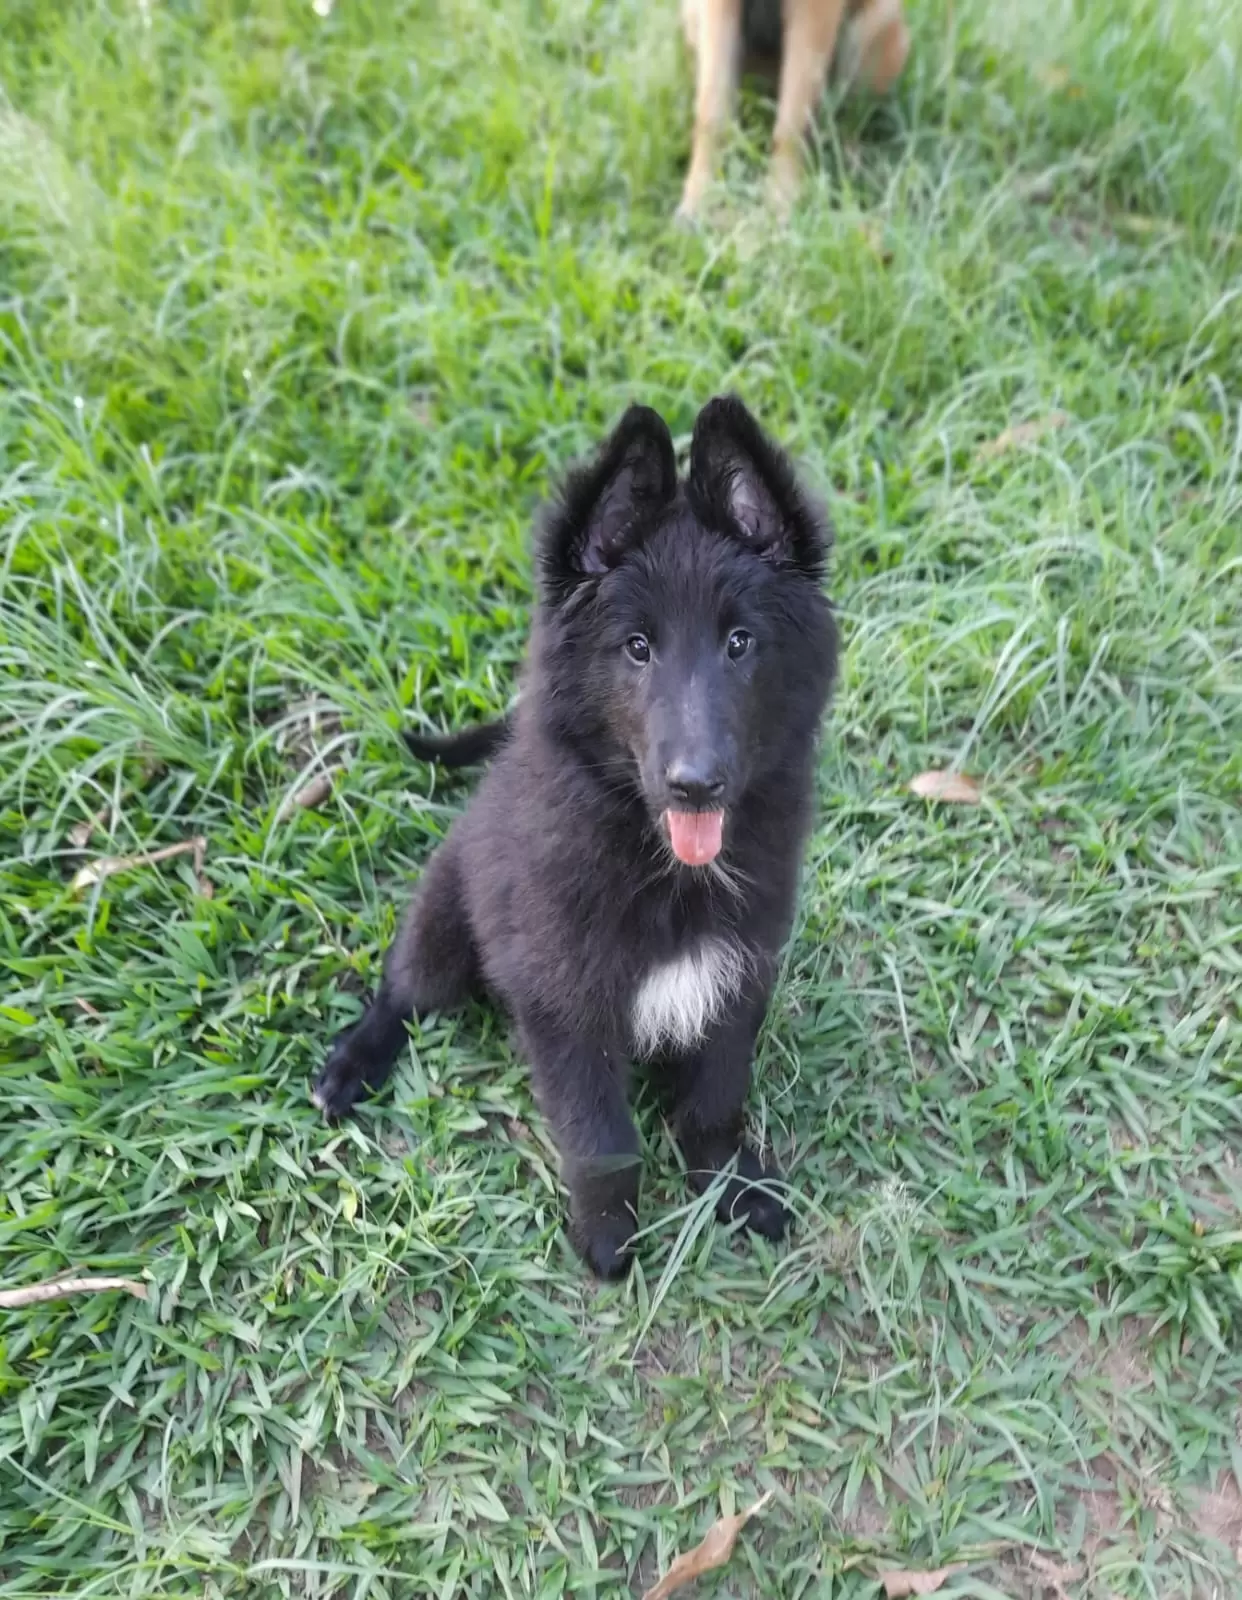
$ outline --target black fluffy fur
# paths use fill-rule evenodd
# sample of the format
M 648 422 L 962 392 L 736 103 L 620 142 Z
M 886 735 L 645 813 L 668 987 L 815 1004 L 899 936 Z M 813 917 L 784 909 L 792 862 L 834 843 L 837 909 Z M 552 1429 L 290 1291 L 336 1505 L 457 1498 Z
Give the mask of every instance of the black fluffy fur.
M 474 992 L 489 991 L 509 1010 L 532 1068 L 535 1091 L 562 1154 L 575 1245 L 596 1274 L 615 1277 L 627 1268 L 639 1197 L 639 1142 L 627 1107 L 636 995 L 650 972 L 719 940 L 739 956 L 729 995 L 692 1040 L 647 1057 L 699 1191 L 728 1167 L 718 1211 L 776 1238 L 789 1218 L 771 1183 L 779 1176 L 742 1138 L 753 1047 L 792 920 L 803 844 L 811 821 L 816 741 L 835 673 L 836 633 L 822 582 L 828 531 L 785 459 L 738 400 L 720 397 L 702 409 L 694 428 L 688 477 L 679 483 L 670 433 L 655 411 L 632 406 L 592 463 L 573 472 L 537 537 L 538 596 L 522 697 L 511 719 L 442 740 L 409 739 L 416 753 L 463 764 L 495 754 L 471 804 L 427 865 L 375 997 L 359 1023 L 337 1041 L 316 1083 L 315 1101 L 333 1119 L 385 1080 L 406 1038 L 406 1019 L 460 1005 Z M 665 817 L 668 811 L 723 811 L 723 850 L 708 867 L 686 866 L 673 855 Z M 636 634 L 648 640 L 648 661 L 632 659 Z

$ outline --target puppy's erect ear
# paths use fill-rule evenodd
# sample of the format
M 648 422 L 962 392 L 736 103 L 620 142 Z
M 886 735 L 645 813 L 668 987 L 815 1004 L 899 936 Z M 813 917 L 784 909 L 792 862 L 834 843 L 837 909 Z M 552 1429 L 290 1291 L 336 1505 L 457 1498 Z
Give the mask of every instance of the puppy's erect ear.
M 551 508 L 543 527 L 538 550 L 539 569 L 547 592 L 553 598 L 564 596 L 584 580 L 600 576 L 614 567 L 642 535 L 644 521 L 665 506 L 675 494 L 677 481 L 674 448 L 667 425 L 653 409 L 632 404 L 592 463 L 571 471 L 559 501 Z
M 817 579 L 822 573 L 828 539 L 827 523 L 801 488 L 791 465 L 781 450 L 770 441 L 740 399 L 730 396 L 713 398 L 700 412 L 693 432 L 690 461 L 690 489 L 697 509 L 707 524 L 733 536 L 767 558 L 794 567 Z

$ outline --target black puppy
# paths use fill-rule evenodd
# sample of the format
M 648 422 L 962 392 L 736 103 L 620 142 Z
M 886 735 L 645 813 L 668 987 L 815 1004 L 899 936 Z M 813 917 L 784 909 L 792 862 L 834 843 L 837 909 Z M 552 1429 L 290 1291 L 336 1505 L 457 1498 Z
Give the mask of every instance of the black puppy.
M 780 1177 L 743 1142 L 743 1114 L 754 1046 L 792 919 L 802 846 L 811 818 L 817 733 L 835 673 L 835 626 L 821 584 L 827 533 L 786 462 L 739 400 L 718 397 L 696 419 L 687 480 L 679 483 L 669 429 L 652 409 L 631 407 L 593 464 L 574 472 L 537 539 L 539 593 L 521 701 L 512 719 L 440 740 L 409 739 L 416 752 L 460 765 L 496 753 L 474 800 L 428 863 L 374 1000 L 358 1024 L 338 1040 L 315 1085 L 315 1102 L 333 1119 L 385 1079 L 405 1040 L 407 1018 L 460 1005 L 476 989 L 497 995 L 516 1022 L 541 1107 L 555 1134 L 572 1203 L 572 1239 L 591 1268 L 606 1278 L 625 1272 L 639 1194 L 639 1144 L 626 1101 L 630 1061 L 648 1062 L 666 1101 L 696 1189 L 732 1164 L 718 1212 L 776 1238 L 788 1218 L 770 1183 Z

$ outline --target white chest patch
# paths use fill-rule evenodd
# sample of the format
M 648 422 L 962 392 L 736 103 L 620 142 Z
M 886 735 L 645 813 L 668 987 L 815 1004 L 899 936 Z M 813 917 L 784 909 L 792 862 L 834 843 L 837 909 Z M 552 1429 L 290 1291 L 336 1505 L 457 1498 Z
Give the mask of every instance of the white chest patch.
M 675 959 L 651 970 L 640 984 L 633 1003 L 632 1025 L 637 1054 L 648 1057 L 663 1048 L 689 1048 L 701 1038 L 709 1025 L 719 1017 L 728 1001 L 740 990 L 747 966 L 745 952 L 731 941 L 716 939 L 705 941 Z

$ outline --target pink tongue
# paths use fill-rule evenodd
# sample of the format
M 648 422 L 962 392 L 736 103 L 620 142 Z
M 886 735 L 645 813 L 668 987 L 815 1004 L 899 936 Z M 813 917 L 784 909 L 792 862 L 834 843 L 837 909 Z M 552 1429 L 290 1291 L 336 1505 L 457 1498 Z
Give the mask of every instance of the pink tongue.
M 669 810 L 666 815 L 672 849 L 681 862 L 694 866 L 702 866 L 712 861 L 720 851 L 722 846 L 723 812 L 682 812 Z

